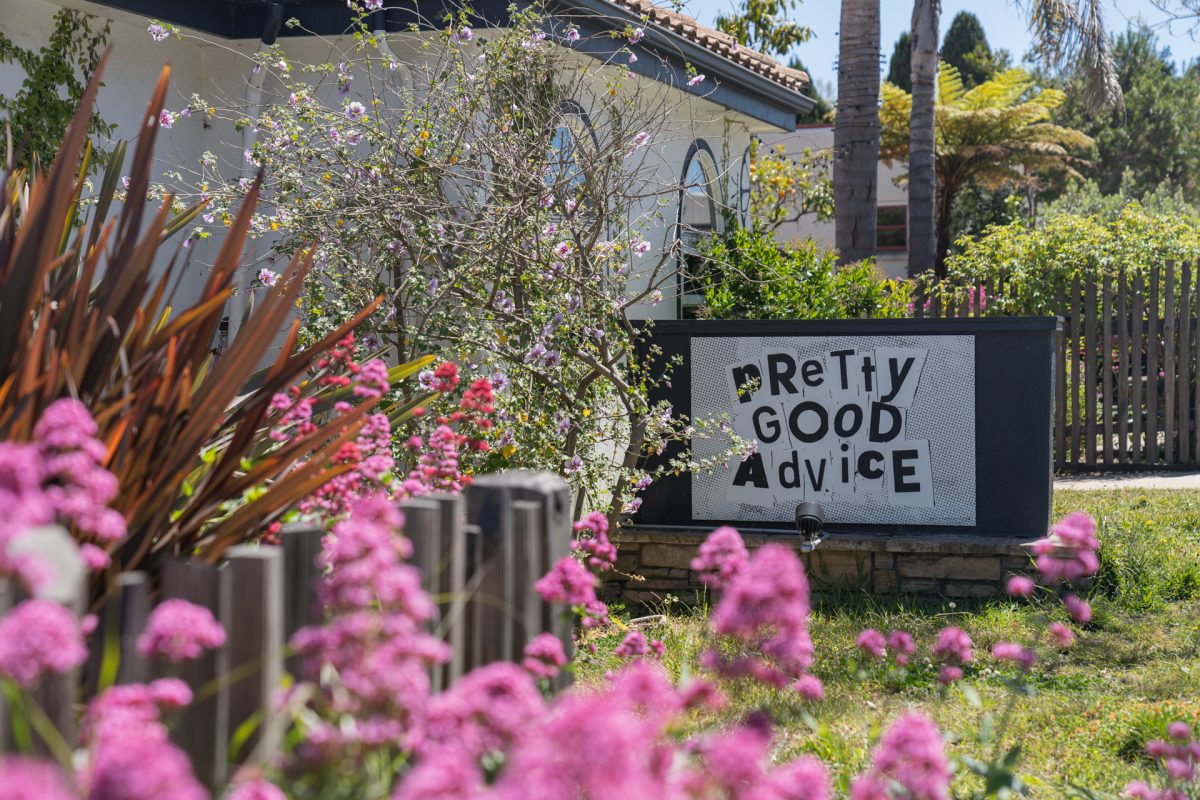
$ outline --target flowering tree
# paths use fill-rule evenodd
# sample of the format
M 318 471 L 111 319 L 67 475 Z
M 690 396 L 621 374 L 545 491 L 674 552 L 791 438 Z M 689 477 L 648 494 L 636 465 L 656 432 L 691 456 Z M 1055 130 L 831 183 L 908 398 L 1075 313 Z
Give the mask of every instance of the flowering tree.
M 664 209 L 678 193 L 677 177 L 660 168 L 654 146 L 691 133 L 670 129 L 671 106 L 683 96 L 660 84 L 636 79 L 627 66 L 639 58 L 640 28 L 605 42 L 611 54 L 603 62 L 576 54 L 581 35 L 575 28 L 532 12 L 516 12 L 508 29 L 477 35 L 460 15 L 447 16 L 442 32 L 400 37 L 409 52 L 402 64 L 383 35 L 371 33 L 365 7 L 353 26 L 353 38 L 334 42 L 330 64 L 292 62 L 281 47 L 259 55 L 253 69 L 269 71 L 277 92 L 252 118 L 232 101 L 195 98 L 169 121 L 200 113 L 258 129 L 258 143 L 225 159 L 208 152 L 194 171 L 191 191 L 212 199 L 196 238 L 227 220 L 248 180 L 225 181 L 229 169 L 264 169 L 266 198 L 252 229 L 273 236 L 265 261 L 312 242 L 316 264 L 304 301 L 304 337 L 317 338 L 378 293 L 389 299 L 370 321 L 369 341 L 402 360 L 434 347 L 466 363 L 469 377 L 490 376 L 497 391 L 497 426 L 479 468 L 519 467 L 556 470 L 578 489 L 579 504 L 606 505 L 618 513 L 632 501 L 643 457 L 673 438 L 690 435 L 689 423 L 647 399 L 672 366 L 638 344 L 645 331 L 633 320 L 662 299 L 664 283 L 674 280 L 675 248 L 655 248 L 642 234 L 665 221 Z M 155 39 L 182 33 L 155 23 L 150 30 Z M 684 91 L 703 93 L 705 77 L 695 74 Z

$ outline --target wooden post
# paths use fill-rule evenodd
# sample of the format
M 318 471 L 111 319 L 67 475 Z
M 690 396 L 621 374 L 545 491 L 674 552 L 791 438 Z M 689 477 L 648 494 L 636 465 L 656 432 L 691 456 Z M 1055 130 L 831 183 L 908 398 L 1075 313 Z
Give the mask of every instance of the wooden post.
M 211 788 L 222 785 L 228 777 L 227 738 L 229 711 L 229 691 L 214 689 L 218 680 L 229 673 L 229 654 L 226 646 L 205 653 L 197 660 L 180 665 L 179 675 L 197 695 L 193 703 L 181 711 L 179 725 L 173 732 L 174 741 L 190 756 L 197 778 Z M 162 595 L 164 599 L 179 598 L 210 609 L 218 620 L 228 621 L 231 615 L 230 571 L 199 562 L 172 559 L 164 563 L 162 578 Z
M 1143 442 L 1143 421 L 1145 417 L 1145 399 L 1143 369 L 1144 362 L 1143 349 L 1146 340 L 1143 336 L 1145 310 L 1143 296 L 1145 285 L 1144 275 L 1137 273 L 1133 280 L 1133 297 L 1132 326 L 1131 407 L 1133 419 L 1132 464 L 1147 464 L 1149 447 Z
M 116 578 L 113 589 L 101 615 L 98 627 L 91 640 L 92 644 L 89 660 L 86 690 L 88 696 L 94 696 L 101 689 L 99 682 L 110 648 L 118 660 L 115 680 L 117 684 L 143 683 L 151 679 L 152 669 L 150 662 L 137 651 L 136 640 L 145 627 L 152 607 L 151 596 L 151 582 L 147 572 L 121 572 Z
M 323 529 L 310 525 L 286 525 L 281 532 L 283 555 L 283 587 L 284 641 L 289 642 L 296 632 L 302 628 L 319 624 L 323 617 L 316 593 L 321 574 L 316 562 L 322 549 Z M 287 658 L 285 668 L 291 674 L 298 677 L 301 670 L 300 659 L 294 655 Z
M 1072 456 L 1069 460 L 1074 466 L 1082 462 L 1082 431 L 1079 396 L 1081 383 L 1080 366 L 1079 339 L 1081 328 L 1080 281 L 1077 277 L 1072 279 L 1070 301 L 1070 313 L 1067 349 L 1069 355 L 1071 376 L 1070 385 L 1072 419 L 1071 426 L 1071 444 Z
M 1191 374 L 1191 340 L 1192 336 L 1191 317 L 1191 264 L 1185 261 L 1181 266 L 1180 285 L 1180 297 L 1177 314 L 1178 322 L 1178 362 L 1176 370 L 1177 420 L 1177 455 L 1179 464 L 1187 464 L 1193 461 L 1191 449 L 1191 400 L 1190 396 Z
M 284 639 L 284 555 L 282 548 L 273 546 L 239 545 L 227 550 L 225 568 L 229 573 L 231 600 L 224 623 L 228 636 L 227 646 L 229 675 L 223 689 L 229 693 L 228 737 L 231 742 L 240 740 L 238 751 L 230 755 L 236 763 L 243 763 L 253 754 L 253 761 L 266 761 L 278 750 L 279 734 L 272 720 L 272 695 L 281 686 Z M 243 725 L 256 727 L 245 737 L 240 729 Z
M 404 517 L 404 535 L 412 545 L 412 555 L 410 562 L 421 574 L 423 585 L 435 602 L 435 615 L 430 627 L 435 634 L 442 635 L 445 610 L 450 590 L 444 578 L 451 554 L 441 535 L 441 507 L 439 503 L 431 499 L 415 498 L 400 503 L 399 507 Z M 432 689 L 439 691 L 444 688 L 444 668 L 440 664 L 431 670 Z
M 1069 345 L 1067 330 L 1069 312 L 1066 307 L 1065 285 L 1059 282 L 1056 294 L 1056 311 L 1062 326 L 1057 338 L 1055 365 L 1055 456 L 1056 468 L 1061 470 L 1069 460 L 1066 450 L 1067 400 L 1068 385 L 1067 380 L 1067 349 Z
M 1164 442 L 1164 459 L 1167 464 L 1176 464 L 1177 453 L 1175 436 L 1176 430 L 1176 394 L 1175 390 L 1176 358 L 1176 329 L 1175 266 L 1173 262 L 1167 262 L 1164 283 L 1164 330 L 1163 334 L 1164 348 L 1163 368 L 1164 372 L 1164 395 L 1163 418 Z
M 1119 463 L 1126 464 L 1130 463 L 1129 452 L 1129 375 L 1129 330 L 1130 324 L 1127 298 L 1128 288 L 1126 271 L 1122 268 L 1119 274 L 1117 292 L 1118 354 L 1117 365 L 1118 373 L 1117 378 L 1118 448 L 1117 459 Z
M 470 546 L 475 544 L 474 539 L 469 546 L 465 523 L 465 508 L 462 496 L 436 495 L 429 498 L 438 504 L 440 513 L 439 526 L 440 538 L 448 558 L 445 569 L 439 577 L 439 591 L 450 599 L 443 612 L 440 633 L 452 650 L 451 659 L 441 672 L 438 686 L 447 687 L 464 674 L 466 664 L 468 589 L 467 585 L 468 561 L 471 557 Z
M 1100 382 L 1101 398 L 1100 409 L 1102 417 L 1102 430 L 1103 441 L 1102 448 L 1103 462 L 1107 466 L 1112 464 L 1114 452 L 1113 447 L 1113 348 L 1112 343 L 1113 335 L 1112 324 L 1113 310 L 1112 285 L 1111 276 L 1106 274 L 1103 278 L 1102 287 L 1103 314 L 1101 326 L 1101 360 L 1102 378 Z
M 1160 450 L 1158 442 L 1159 346 L 1161 339 L 1159 328 L 1160 286 L 1160 267 L 1154 264 L 1151 269 L 1148 311 L 1149 318 L 1146 344 L 1147 350 L 1147 376 L 1146 387 L 1147 401 L 1146 444 L 1148 465 L 1160 462 Z
M 1097 324 L 1098 320 L 1097 303 L 1097 288 L 1094 281 L 1089 280 L 1085 287 L 1085 311 L 1083 323 L 1084 327 L 1084 398 L 1086 437 L 1084 457 L 1088 467 L 1094 467 L 1096 463 L 1096 435 L 1097 397 L 1096 364 Z

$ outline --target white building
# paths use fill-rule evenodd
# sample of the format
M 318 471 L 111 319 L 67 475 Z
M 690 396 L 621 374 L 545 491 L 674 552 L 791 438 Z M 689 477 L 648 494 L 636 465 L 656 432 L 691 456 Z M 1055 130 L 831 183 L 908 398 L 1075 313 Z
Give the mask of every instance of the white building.
M 730 37 L 646 0 L 556 0 L 549 9 L 582 30 L 581 54 L 606 59 L 620 43 L 606 46 L 607 32 L 620 32 L 630 25 L 645 28 L 639 47 L 646 55 L 627 68 L 673 94 L 672 113 L 686 115 L 676 127 L 689 135 L 651 145 L 665 185 L 678 187 L 674 206 L 647 238 L 658 248 L 677 248 L 678 242 L 720 227 L 724 203 L 745 214 L 748 196 L 746 161 L 751 136 L 793 132 L 798 115 L 809 111 L 813 102 L 800 93 L 808 76 L 737 45 Z M 344 34 L 352 17 L 345 0 L 104 0 L 0 0 L 0 28 L 17 46 L 37 49 L 46 45 L 55 12 L 65 7 L 78 9 L 112 25 L 109 40 L 114 49 L 98 100 L 101 117 L 116 124 L 116 139 L 133 139 L 151 89 L 165 61 L 174 68 L 168 107 L 181 108 L 191 95 L 244 94 L 252 106 L 255 82 L 246 68 L 255 49 L 278 41 L 290 58 L 318 63 L 328 57 L 329 43 L 321 38 Z M 162 168 L 196 161 L 204 151 L 226 151 L 244 138 L 227 123 L 209 122 L 194 114 L 160 135 L 158 153 Z M 445 0 L 414 0 L 402 4 L 389 2 L 371 17 L 372 28 L 385 36 L 400 61 L 423 58 L 410 25 L 431 32 L 430 20 L 440 20 L 451 7 Z M 474 2 L 476 30 L 505 26 L 509 16 L 508 0 Z M 683 313 L 687 300 L 682 274 L 667 301 L 646 310 L 646 316 L 673 317 Z M 186 36 L 156 44 L 146 32 L 150 18 L 180 26 Z M 0 92 L 12 93 L 25 77 L 18 65 L 0 65 Z M 212 239 L 198 247 L 194 259 L 199 266 L 217 244 Z M 688 87 L 689 69 L 708 76 L 702 88 Z M 202 283 L 203 268 L 196 267 L 184 286 Z M 299 30 L 283 24 L 292 17 L 301 21 Z
M 907 278 L 908 251 L 907 246 L 908 203 L 906 187 L 898 184 L 896 179 L 907 170 L 898 162 L 892 167 L 880 162 L 878 169 L 877 193 L 878 213 L 876 260 L 880 269 L 890 277 Z M 808 150 L 815 154 L 831 155 L 834 141 L 832 124 L 801 124 L 793 132 L 778 134 L 769 133 L 758 135 L 765 148 L 774 148 L 783 143 L 787 157 L 798 159 Z M 800 238 L 811 238 L 834 247 L 834 221 L 818 221 L 811 214 L 793 222 L 786 223 L 777 230 L 777 237 L 782 244 Z

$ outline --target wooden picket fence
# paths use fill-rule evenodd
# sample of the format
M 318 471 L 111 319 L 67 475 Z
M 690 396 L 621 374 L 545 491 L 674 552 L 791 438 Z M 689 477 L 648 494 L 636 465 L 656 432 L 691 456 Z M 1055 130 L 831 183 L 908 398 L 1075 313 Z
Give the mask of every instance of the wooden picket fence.
M 1196 467 L 1200 461 L 1200 267 L 1187 263 L 1167 263 L 1139 273 L 1119 272 L 1096 281 L 1075 279 L 1053 287 L 1054 297 L 1035 309 L 1018 299 L 1001 283 L 979 282 L 913 303 L 916 316 L 976 317 L 1003 314 L 1054 313 L 1064 326 L 1054 368 L 1056 384 L 1054 442 L 1056 468 L 1069 471 L 1106 471 Z
M 197 776 L 210 787 L 221 786 L 236 764 L 266 759 L 278 749 L 284 721 L 271 705 L 285 670 L 296 674 L 298 665 L 287 655 L 286 642 L 300 628 L 322 622 L 315 591 L 320 574 L 315 562 L 325 531 L 309 526 L 285 528 L 280 546 L 252 545 L 231 548 L 219 566 L 184 559 L 167 562 L 156 593 L 150 575 L 139 572 L 121 574 L 93 636 L 92 660 L 78 674 L 44 681 L 36 697 L 67 741 L 74 741 L 80 699 L 97 693 L 105 648 L 119 651 L 118 669 L 104 683 L 138 683 L 166 674 L 139 654 L 134 645 L 157 599 L 182 598 L 210 609 L 227 630 L 227 644 L 173 671 L 193 689 L 194 702 L 183 711 L 171 737 L 190 755 Z M 441 612 L 432 629 L 454 648 L 451 660 L 430 675 L 434 690 L 443 689 L 473 667 L 499 660 L 520 661 L 526 641 L 547 630 L 569 645 L 570 628 L 563 616 L 541 601 L 532 584 L 570 549 L 571 505 L 567 486 L 559 477 L 546 473 L 513 472 L 479 477 L 462 496 L 434 496 L 402 502 L 406 536 L 413 543 L 413 561 Z M 7 750 L 10 729 L 0 700 L 0 752 Z M 0 584 L 0 614 L 16 600 L 10 588 Z M 76 605 L 82 606 L 86 586 L 80 581 Z

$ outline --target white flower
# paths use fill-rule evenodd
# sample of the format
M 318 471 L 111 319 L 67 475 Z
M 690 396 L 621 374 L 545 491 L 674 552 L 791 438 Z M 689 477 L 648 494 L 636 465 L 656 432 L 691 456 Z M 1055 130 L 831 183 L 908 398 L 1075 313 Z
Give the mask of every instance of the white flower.
M 705 81 L 706 75 L 702 73 L 695 76 L 688 81 L 688 86 L 695 86 Z
M 575 42 L 579 40 L 580 34 L 578 30 L 574 28 L 572 28 L 567 31 L 566 38 L 568 42 Z
M 632 32 L 628 38 L 628 41 L 632 44 L 638 44 L 644 37 L 645 32 L 643 28 L 639 27 Z
M 153 22 L 148 25 L 147 31 L 154 42 L 162 42 L 168 37 L 168 30 L 162 25 L 156 22 Z
M 160 113 L 158 122 L 161 128 L 168 129 L 170 128 L 175 124 L 176 118 L 172 112 L 164 109 Z
M 357 120 L 363 116 L 366 112 L 365 106 L 360 101 L 352 101 L 347 106 L 345 110 L 345 115 L 352 120 Z
M 265 286 L 270 287 L 275 286 L 279 278 L 279 274 L 269 269 L 264 268 L 258 272 L 257 277 L 260 283 Z
M 639 240 L 633 244 L 633 251 L 639 258 L 651 249 L 651 242 L 644 240 Z

